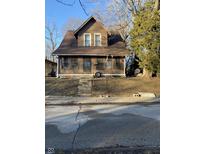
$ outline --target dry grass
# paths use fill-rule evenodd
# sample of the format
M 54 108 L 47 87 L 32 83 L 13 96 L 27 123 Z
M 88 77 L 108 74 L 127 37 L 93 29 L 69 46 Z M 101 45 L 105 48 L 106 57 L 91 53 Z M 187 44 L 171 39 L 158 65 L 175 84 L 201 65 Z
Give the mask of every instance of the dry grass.
M 96 96 L 108 94 L 111 96 L 132 96 L 133 93 L 142 92 L 152 92 L 156 94 L 158 97 L 160 94 L 160 79 L 158 78 L 147 79 L 137 78 L 108 78 L 107 81 L 104 77 L 100 79 L 93 79 L 92 84 L 92 96 Z M 65 96 L 76 96 L 77 94 L 77 88 L 79 80 L 77 79 L 64 79 L 50 78 L 46 78 L 45 85 L 45 90 L 46 95 Z
M 76 79 L 74 80 L 73 78 L 72 80 L 66 79 L 50 78 L 52 77 L 48 78 L 46 78 L 45 81 L 45 95 L 63 96 L 74 96 L 77 94 L 77 90 L 78 82 L 80 82 Z
M 94 80 L 93 83 L 93 88 L 92 93 L 97 96 L 101 94 L 108 94 L 112 96 L 132 96 L 133 93 L 142 92 L 152 92 L 156 94 L 158 97 L 160 94 L 160 79 L 158 78 L 147 79 L 137 78 L 111 78 L 106 81 L 106 79 Z

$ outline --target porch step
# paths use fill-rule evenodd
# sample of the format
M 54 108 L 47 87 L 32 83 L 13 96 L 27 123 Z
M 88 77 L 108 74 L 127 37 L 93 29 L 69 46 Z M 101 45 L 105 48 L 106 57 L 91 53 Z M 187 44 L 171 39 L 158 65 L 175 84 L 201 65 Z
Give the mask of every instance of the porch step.
M 78 94 L 76 95 L 78 96 L 91 96 L 91 93 L 80 93 Z

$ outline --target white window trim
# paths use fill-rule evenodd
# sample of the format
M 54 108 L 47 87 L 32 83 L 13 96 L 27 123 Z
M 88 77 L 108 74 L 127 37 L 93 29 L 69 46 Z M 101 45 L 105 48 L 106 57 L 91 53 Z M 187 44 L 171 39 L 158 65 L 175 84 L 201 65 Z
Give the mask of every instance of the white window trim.
M 91 45 L 92 40 L 91 33 L 84 33 L 84 47 L 85 45 L 85 35 L 88 35 L 86 34 L 90 35 L 90 47 Z
M 102 46 L 102 45 L 101 41 L 102 43 L 101 37 L 101 33 L 94 33 L 94 46 L 96 46 L 95 43 L 95 37 L 96 35 L 100 35 L 100 46 Z

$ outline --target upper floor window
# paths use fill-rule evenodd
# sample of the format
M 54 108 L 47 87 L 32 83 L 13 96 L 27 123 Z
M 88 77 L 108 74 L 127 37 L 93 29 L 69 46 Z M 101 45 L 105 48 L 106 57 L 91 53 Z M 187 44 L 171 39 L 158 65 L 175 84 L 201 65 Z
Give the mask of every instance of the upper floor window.
M 101 34 L 97 33 L 95 33 L 94 36 L 95 41 L 94 39 L 95 43 L 94 41 L 94 46 L 101 46 Z
M 87 46 L 91 46 L 91 34 L 89 33 L 85 33 L 84 36 L 84 45 Z

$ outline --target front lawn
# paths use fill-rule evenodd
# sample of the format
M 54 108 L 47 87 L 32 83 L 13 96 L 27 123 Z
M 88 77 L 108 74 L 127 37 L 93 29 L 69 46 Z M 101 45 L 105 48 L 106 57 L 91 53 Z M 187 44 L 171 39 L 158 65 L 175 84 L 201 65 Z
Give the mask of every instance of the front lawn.
M 45 80 L 45 95 L 63 96 L 75 96 L 77 93 L 77 89 L 79 80 L 75 79 L 76 80 L 72 79 L 73 80 L 69 79 L 62 79 L 51 77 L 46 77 Z
M 101 94 L 107 94 L 113 96 L 132 96 L 133 93 L 140 92 L 152 92 L 156 94 L 158 97 L 160 94 L 160 79 L 158 78 L 149 79 L 135 78 L 112 78 L 108 79 L 104 79 L 94 80 L 93 84 L 92 93 L 97 96 Z
M 160 79 L 158 78 L 147 79 L 137 78 L 119 78 L 115 77 L 117 78 L 109 78 L 107 79 L 103 78 L 97 79 L 92 79 L 92 96 L 107 95 L 107 94 L 111 96 L 132 96 L 133 93 L 142 92 L 152 92 L 156 94 L 158 97 L 160 94 Z M 77 96 L 79 79 L 64 79 L 50 78 L 46 78 L 45 81 L 45 85 L 46 95 L 65 96 Z

